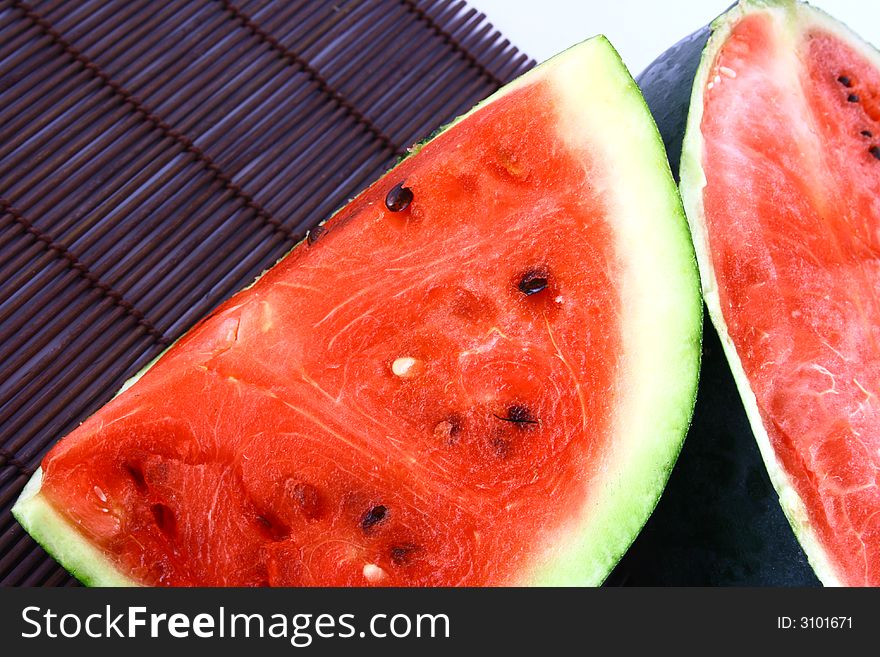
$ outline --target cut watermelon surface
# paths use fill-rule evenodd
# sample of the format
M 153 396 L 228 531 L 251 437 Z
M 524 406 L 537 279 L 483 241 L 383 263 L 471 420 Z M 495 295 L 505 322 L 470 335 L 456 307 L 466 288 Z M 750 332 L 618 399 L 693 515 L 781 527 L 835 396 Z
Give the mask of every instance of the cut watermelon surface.
M 440 133 L 344 208 L 256 282 L 203 320 L 108 404 L 53 448 L 13 509 L 23 526 L 75 575 L 89 584 L 204 585 L 440 585 L 595 584 L 603 581 L 655 506 L 680 448 L 693 408 L 699 363 L 701 308 L 694 253 L 659 136 L 633 80 L 608 42 L 599 36 L 565 52 L 509 85 Z
M 681 161 L 681 190 L 694 236 L 706 302 L 725 349 L 771 477 L 783 507 L 818 576 L 827 584 L 880 585 L 880 302 L 880 55 L 845 27 L 807 5 L 790 2 L 742 2 L 716 21 L 695 79 Z

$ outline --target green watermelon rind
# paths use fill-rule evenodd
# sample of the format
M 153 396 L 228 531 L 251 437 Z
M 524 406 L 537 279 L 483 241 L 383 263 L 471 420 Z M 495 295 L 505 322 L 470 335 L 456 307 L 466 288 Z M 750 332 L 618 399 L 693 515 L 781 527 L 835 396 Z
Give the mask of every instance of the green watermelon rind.
M 702 314 L 697 267 L 685 217 L 658 131 L 638 88 L 611 44 L 601 35 L 573 47 L 520 77 L 445 127 L 444 131 L 510 92 L 544 75 L 553 76 L 561 100 L 577 128 L 585 112 L 611 125 L 593 125 L 593 133 L 606 135 L 610 165 L 620 164 L 639 190 L 617 189 L 615 197 L 628 212 L 624 218 L 629 230 L 621 232 L 618 253 L 626 259 L 635 281 L 633 290 L 646 306 L 637 324 L 625 329 L 625 339 L 639 347 L 631 356 L 621 397 L 636 406 L 621 404 L 615 419 L 626 435 L 624 440 L 611 439 L 621 449 L 608 453 L 580 518 L 558 535 L 528 570 L 509 583 L 531 585 L 596 585 L 601 583 L 628 548 L 656 506 L 683 443 L 695 404 L 701 351 Z M 88 585 L 107 586 L 136 584 L 120 573 L 110 560 L 40 494 L 42 471 L 38 469 L 12 510 L 23 527 L 73 575 Z M 129 388 L 158 361 L 161 355 L 123 385 L 121 392 Z M 582 79 L 585 69 L 591 74 L 588 80 Z
M 743 0 L 711 23 L 712 33 L 705 47 L 692 89 L 690 108 L 683 144 L 680 171 L 680 189 L 693 239 L 702 280 L 703 296 L 711 319 L 718 333 L 762 457 L 784 513 L 817 576 L 825 586 L 841 586 L 844 582 L 823 548 L 815 529 L 811 524 L 806 506 L 789 477 L 777 459 L 759 411 L 757 401 L 723 317 L 716 276 L 711 261 L 702 195 L 706 182 L 701 162 L 703 140 L 700 128 L 703 112 L 703 91 L 708 83 L 712 63 L 738 21 L 752 12 L 773 12 L 794 31 L 804 24 L 818 25 L 858 49 L 880 67 L 880 53 L 846 26 L 815 7 L 792 0 Z
M 42 469 L 38 468 L 26 485 L 12 510 L 13 515 L 29 534 L 72 575 L 85 585 L 110 587 L 137 586 L 136 582 L 124 576 L 103 552 L 91 543 L 40 494 L 42 479 Z

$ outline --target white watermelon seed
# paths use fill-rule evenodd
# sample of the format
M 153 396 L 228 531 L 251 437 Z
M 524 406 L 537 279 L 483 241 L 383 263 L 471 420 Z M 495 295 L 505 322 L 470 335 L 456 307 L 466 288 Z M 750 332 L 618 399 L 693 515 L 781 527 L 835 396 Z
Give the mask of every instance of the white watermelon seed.
M 399 377 L 405 377 L 414 375 L 415 373 L 414 367 L 418 361 L 412 357 L 398 357 L 392 364 L 391 369 L 394 374 Z
M 366 579 L 371 582 L 377 582 L 385 577 L 386 573 L 380 566 L 372 563 L 366 563 L 363 568 L 363 574 Z

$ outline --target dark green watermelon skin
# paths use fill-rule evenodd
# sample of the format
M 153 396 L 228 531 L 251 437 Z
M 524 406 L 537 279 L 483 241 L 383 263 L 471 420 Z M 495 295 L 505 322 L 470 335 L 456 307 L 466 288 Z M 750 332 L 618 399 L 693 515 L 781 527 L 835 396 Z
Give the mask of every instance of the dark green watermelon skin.
M 687 440 L 659 505 L 637 540 L 606 582 L 610 585 L 815 586 L 820 585 L 784 515 L 762 459 L 716 331 L 704 311 L 703 363 L 695 412 Z M 711 30 L 708 25 L 685 38 L 658 57 L 637 79 L 660 131 L 676 181 L 694 77 Z
M 711 33 L 711 28 L 707 25 L 681 40 L 658 57 L 636 79 L 655 120 L 667 150 L 667 154 L 674 177 L 678 181 L 681 150 L 690 103 L 693 80 L 700 62 L 703 50 Z
M 820 586 L 782 511 L 761 457 L 715 329 L 705 317 L 701 377 L 695 411 L 688 436 L 666 489 L 654 513 L 633 545 L 606 581 L 606 585 L 659 586 Z

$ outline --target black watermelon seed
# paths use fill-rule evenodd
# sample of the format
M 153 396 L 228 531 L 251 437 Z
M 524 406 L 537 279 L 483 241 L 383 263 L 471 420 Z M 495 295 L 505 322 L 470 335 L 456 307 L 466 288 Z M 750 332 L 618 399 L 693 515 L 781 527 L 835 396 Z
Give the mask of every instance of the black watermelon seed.
M 862 130 L 860 134 L 865 137 L 867 137 L 869 138 L 873 136 L 871 131 L 866 130 Z
M 378 505 L 369 509 L 361 518 L 361 526 L 364 531 L 367 531 L 387 518 L 387 508 L 382 505 Z
M 497 419 L 508 422 L 521 425 L 529 425 L 540 424 L 533 416 L 528 408 L 522 405 L 511 405 L 507 410 L 507 416 L 503 417 L 496 414 L 493 414 Z
M 842 75 L 837 78 L 837 81 L 840 83 L 844 86 L 848 88 L 852 86 L 852 83 L 849 77 Z
M 847 101 L 853 103 L 859 102 L 859 96 L 855 94 L 849 94 L 847 98 Z
M 532 422 L 534 421 L 528 408 L 522 405 L 512 405 L 508 410 L 508 418 L 516 422 Z
M 547 288 L 548 282 L 547 276 L 544 272 L 536 270 L 530 270 L 522 276 L 518 285 L 520 291 L 527 296 L 539 293 Z
M 880 160 L 880 147 L 879 147 L 875 145 L 869 148 L 869 153 L 877 159 Z
M 309 230 L 307 237 L 307 241 L 309 245 L 316 243 L 322 236 L 326 229 L 320 225 Z
M 387 193 L 385 201 L 386 208 L 392 212 L 400 212 L 409 207 L 414 197 L 412 190 L 408 187 L 404 187 L 404 183 L 400 182 Z

